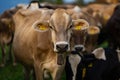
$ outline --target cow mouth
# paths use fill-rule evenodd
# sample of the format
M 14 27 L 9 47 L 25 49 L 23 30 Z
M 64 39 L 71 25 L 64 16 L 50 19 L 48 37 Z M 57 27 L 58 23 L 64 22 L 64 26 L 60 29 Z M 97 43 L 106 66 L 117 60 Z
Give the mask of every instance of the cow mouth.
M 64 55 L 62 54 L 58 54 L 57 57 L 57 64 L 59 65 L 63 65 L 64 63 Z

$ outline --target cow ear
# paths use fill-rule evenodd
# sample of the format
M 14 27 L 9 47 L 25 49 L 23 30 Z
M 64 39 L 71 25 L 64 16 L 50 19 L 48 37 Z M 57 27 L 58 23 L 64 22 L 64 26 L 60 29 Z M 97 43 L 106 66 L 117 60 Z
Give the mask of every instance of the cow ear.
M 103 48 L 98 48 L 96 49 L 91 53 L 94 54 L 97 59 L 99 59 L 106 60 L 105 51 Z
M 94 26 L 90 26 L 87 30 L 87 33 L 91 35 L 99 34 L 100 33 L 100 29 L 98 27 Z
M 32 27 L 37 31 L 41 32 L 45 32 L 49 30 L 50 29 L 48 23 L 49 22 L 42 22 L 36 21 L 33 25 Z
M 89 28 L 89 24 L 86 20 L 82 19 L 76 19 L 78 20 L 73 20 L 73 30 L 83 30 Z

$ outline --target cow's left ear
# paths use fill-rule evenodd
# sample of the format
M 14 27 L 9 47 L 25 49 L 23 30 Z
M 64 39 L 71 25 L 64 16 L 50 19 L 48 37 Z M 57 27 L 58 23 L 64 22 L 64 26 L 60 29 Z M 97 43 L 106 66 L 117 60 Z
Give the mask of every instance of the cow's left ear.
M 78 20 L 73 20 L 73 29 L 76 30 L 83 30 L 89 28 L 89 24 L 86 20 L 82 19 L 76 19 Z
M 45 32 L 49 30 L 50 28 L 49 27 L 49 23 L 47 22 L 36 21 L 33 25 L 32 27 L 37 31 L 41 32 Z
M 100 29 L 96 26 L 91 26 L 87 29 L 87 33 L 90 35 L 100 34 L 98 33 L 100 33 Z
M 99 59 L 106 60 L 105 51 L 103 48 L 98 48 L 96 49 L 91 53 L 94 54 L 97 59 Z

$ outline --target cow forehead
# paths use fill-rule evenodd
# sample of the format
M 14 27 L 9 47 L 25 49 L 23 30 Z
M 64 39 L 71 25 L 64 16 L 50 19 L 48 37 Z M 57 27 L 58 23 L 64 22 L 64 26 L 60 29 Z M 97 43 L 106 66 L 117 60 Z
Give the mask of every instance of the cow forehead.
M 62 27 L 66 28 L 72 23 L 72 19 L 71 18 L 65 11 L 66 10 L 60 9 L 59 9 L 55 11 L 51 17 L 50 22 L 51 26 L 53 26 L 57 29 L 58 28 L 62 28 L 60 27 L 64 28 Z

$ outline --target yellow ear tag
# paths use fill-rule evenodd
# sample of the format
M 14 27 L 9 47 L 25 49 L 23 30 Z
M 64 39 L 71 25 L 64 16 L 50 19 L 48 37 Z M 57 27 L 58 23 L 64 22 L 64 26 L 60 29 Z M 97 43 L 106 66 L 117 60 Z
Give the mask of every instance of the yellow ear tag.
M 77 26 L 76 25 L 75 30 L 81 30 L 82 26 Z
M 93 34 L 97 33 L 96 29 L 93 28 L 89 30 L 89 34 Z
M 40 30 L 47 30 L 47 27 L 43 25 L 38 25 Z
M 82 80 L 84 80 L 86 73 L 86 68 L 83 68 L 82 73 Z
M 104 15 L 104 20 L 107 21 L 109 21 L 107 20 L 111 17 L 108 15 Z
M 89 67 L 93 67 L 93 64 L 91 63 L 87 66 Z

